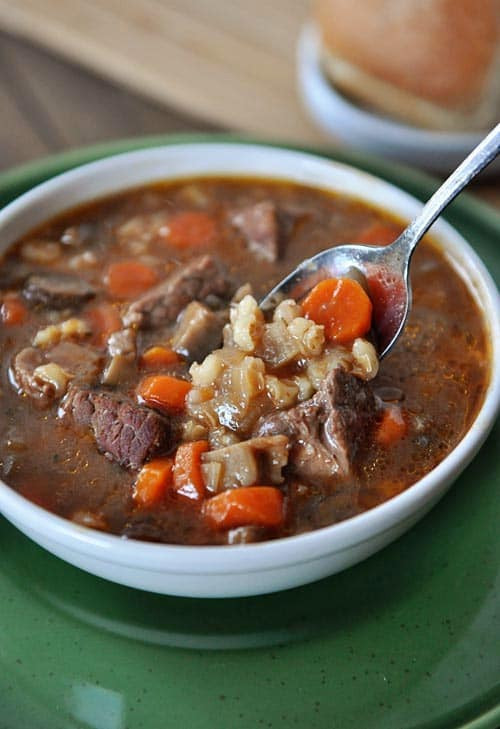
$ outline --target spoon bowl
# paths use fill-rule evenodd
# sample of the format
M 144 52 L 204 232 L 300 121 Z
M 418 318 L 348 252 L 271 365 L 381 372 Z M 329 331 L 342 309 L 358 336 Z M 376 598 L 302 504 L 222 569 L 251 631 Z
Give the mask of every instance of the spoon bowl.
M 411 289 L 408 277 L 408 265 L 401 248 L 400 236 L 394 243 L 388 246 L 371 246 L 359 244 L 344 245 L 323 251 L 311 258 L 304 261 L 272 290 L 260 304 L 263 310 L 274 309 L 276 305 L 286 298 L 300 300 L 320 281 L 326 278 L 352 278 L 359 281 L 367 291 L 373 305 L 372 323 L 376 338 L 376 344 L 379 357 L 383 357 L 388 351 L 403 328 L 411 305 Z
M 394 242 L 386 246 L 371 246 L 354 243 L 330 248 L 303 262 L 269 292 L 260 303 L 260 307 L 265 311 L 273 308 L 286 298 L 301 299 L 320 281 L 327 278 L 355 278 L 365 288 L 373 304 L 372 327 L 379 358 L 383 358 L 393 347 L 403 330 L 411 307 L 411 287 L 409 275 L 410 261 L 416 246 L 439 215 L 470 181 L 498 156 L 500 149 L 500 124 L 498 124 L 468 156 L 438 189 L 425 205 L 420 213 Z

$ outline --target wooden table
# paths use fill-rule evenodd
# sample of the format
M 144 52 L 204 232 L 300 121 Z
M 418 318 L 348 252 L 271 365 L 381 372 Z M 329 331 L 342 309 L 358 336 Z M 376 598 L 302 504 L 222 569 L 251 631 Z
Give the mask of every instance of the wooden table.
M 0 170 L 48 154 L 70 148 L 130 136 L 197 130 L 205 131 L 216 130 L 213 126 L 146 100 L 31 45 L 0 32 Z
M 100 77 L 31 44 L 0 32 L 0 171 L 41 156 L 73 147 L 124 137 L 184 131 L 224 131 L 224 127 L 208 123 L 171 107 L 150 101 Z M 474 193 L 500 210 L 500 187 L 497 182 L 488 181 L 474 186 Z

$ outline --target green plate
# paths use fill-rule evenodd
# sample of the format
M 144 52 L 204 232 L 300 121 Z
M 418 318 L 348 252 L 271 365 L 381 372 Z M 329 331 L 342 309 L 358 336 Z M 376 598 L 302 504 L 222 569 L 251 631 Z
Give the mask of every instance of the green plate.
M 153 595 L 112 584 L 78 570 L 40 549 L 0 517 L 0 729 L 234 729 L 300 727 L 304 729 L 442 729 L 454 727 L 494 728 L 500 725 L 500 497 L 499 426 L 444 500 L 423 521 L 395 543 L 358 566 L 310 586 L 262 597 L 222 600 L 194 600 Z M 130 140 L 56 156 L 0 175 L 0 205 L 58 172 L 109 154 L 147 146 L 193 141 L 239 141 L 235 137 L 180 136 Z M 500 276 L 500 216 L 473 199 L 462 195 L 445 216 L 475 247 L 498 280 Z M 419 173 L 357 154 L 312 150 L 376 173 L 424 200 L 431 194 L 437 182 Z

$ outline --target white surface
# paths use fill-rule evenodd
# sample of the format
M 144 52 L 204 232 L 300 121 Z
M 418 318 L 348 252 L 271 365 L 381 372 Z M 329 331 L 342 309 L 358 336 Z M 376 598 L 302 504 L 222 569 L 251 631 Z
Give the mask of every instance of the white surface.
M 500 403 L 500 329 L 498 295 L 492 280 L 476 254 L 452 227 L 440 220 L 433 228 L 434 237 L 465 279 L 483 308 L 490 331 L 494 358 L 493 377 L 483 405 L 472 427 L 456 449 L 422 480 L 401 494 L 376 508 L 341 523 L 299 536 L 262 543 L 227 547 L 201 547 L 154 544 L 125 539 L 84 528 L 45 511 L 0 482 L 0 509 L 7 518 L 32 539 L 63 559 L 92 573 L 116 582 L 161 593 L 205 597 L 239 596 L 270 592 L 303 584 L 339 571 L 369 556 L 405 531 L 430 509 L 474 456 L 492 427 Z M 240 144 L 191 144 L 131 152 L 86 165 L 54 178 L 23 195 L 0 212 L 0 237 L 3 249 L 35 226 L 61 211 L 109 193 L 156 180 L 215 174 L 288 179 L 351 195 L 388 210 L 404 220 L 414 216 L 422 206 L 419 202 L 391 185 L 350 167 L 297 152 Z
M 302 30 L 297 47 L 297 65 L 299 89 L 305 106 L 313 121 L 328 135 L 360 149 L 399 161 L 415 165 L 436 172 L 451 172 L 481 140 L 486 133 L 456 133 L 435 131 L 411 126 L 366 110 L 347 99 L 325 78 L 320 65 L 320 44 L 318 32 L 313 24 L 307 23 Z M 500 169 L 499 161 L 489 166 L 487 174 L 496 174 Z

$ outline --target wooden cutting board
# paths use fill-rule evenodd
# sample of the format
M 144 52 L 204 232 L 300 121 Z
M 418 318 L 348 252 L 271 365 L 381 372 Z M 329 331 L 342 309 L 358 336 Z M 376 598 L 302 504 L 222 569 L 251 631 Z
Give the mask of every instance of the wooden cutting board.
M 309 12 L 309 0 L 0 0 L 0 27 L 44 46 L 100 74 L 172 107 L 227 128 L 293 141 L 317 142 L 324 138 L 308 120 L 299 100 L 296 87 L 295 52 L 298 33 Z

